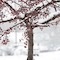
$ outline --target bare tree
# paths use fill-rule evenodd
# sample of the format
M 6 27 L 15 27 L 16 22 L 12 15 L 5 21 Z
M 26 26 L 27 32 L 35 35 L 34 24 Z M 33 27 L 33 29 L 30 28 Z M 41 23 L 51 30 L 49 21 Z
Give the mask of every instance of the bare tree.
M 13 21 L 13 23 L 17 21 L 18 20 L 20 21 L 16 24 L 15 24 L 11 27 L 10 27 L 4 31 L 3 31 L 1 27 L 0 29 L 2 33 L 0 37 L 1 40 L 2 36 L 4 36 L 6 34 L 10 33 L 11 30 L 18 25 L 22 26 L 20 27 L 24 26 L 26 29 L 26 33 L 25 31 L 26 34 L 25 35 L 28 42 L 28 56 L 27 60 L 33 60 L 33 36 L 34 38 L 33 30 L 34 28 L 39 27 L 41 30 L 45 27 L 50 27 L 50 25 L 55 25 L 53 24 L 57 25 L 58 24 L 60 20 L 59 21 L 60 13 L 59 8 L 60 10 L 60 1 L 58 0 L 50 0 L 52 1 L 44 0 L 25 0 L 27 1 L 23 0 L 16 0 L 18 1 L 12 0 L 0 0 L 0 8 L 1 6 L 0 10 L 0 14 L 1 12 L 0 17 L 0 24 L 3 24 L 9 22 L 7 23 L 12 23 Z M 10 11 L 6 10 L 7 11 L 12 15 L 14 16 L 8 19 L 6 18 L 4 21 L 4 17 L 8 16 L 3 14 L 6 14 L 2 12 L 4 11 L 1 11 L 5 8 L 4 7 L 8 8 L 9 10 Z M 50 9 L 54 9 L 54 13 L 55 12 L 57 13 L 52 15 L 54 16 L 50 17 L 48 16 L 51 14 Z M 13 3 L 18 6 L 17 8 L 19 9 L 15 9 L 15 7 L 13 7 Z M 6 42 L 4 39 L 3 44 L 7 44 L 5 43 L 10 41 L 7 40 Z M 40 21 L 40 20 L 45 20 L 41 22 Z M 12 6 L 11 4 L 12 2 Z M 59 13 L 57 12 L 59 11 Z

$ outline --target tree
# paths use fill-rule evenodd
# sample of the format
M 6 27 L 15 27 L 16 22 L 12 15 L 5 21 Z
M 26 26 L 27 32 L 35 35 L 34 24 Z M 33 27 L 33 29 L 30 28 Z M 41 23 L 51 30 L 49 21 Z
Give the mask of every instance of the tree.
M 28 56 L 27 60 L 33 60 L 33 36 L 34 38 L 33 30 L 34 28 L 39 27 L 41 30 L 45 27 L 50 27 L 50 25 L 55 25 L 53 24 L 57 25 L 58 24 L 60 20 L 59 21 L 60 14 L 60 10 L 59 12 L 60 7 L 59 3 L 60 5 L 60 1 L 58 0 L 50 0 L 52 1 L 44 0 L 16 0 L 18 1 L 10 0 L 0 0 L 0 4 L 1 2 L 0 7 L 1 7 L 0 10 L 1 15 L 0 16 L 0 24 L 6 24 L 7 23 L 12 24 L 10 23 L 14 24 L 13 23 L 15 24 L 11 27 L 10 27 L 4 31 L 3 31 L 1 27 L 0 29 L 2 33 L 0 38 L 1 40 L 2 36 L 6 35 L 4 34 L 9 34 L 12 29 L 18 25 L 22 27 L 23 25 L 26 29 L 25 35 L 28 42 Z M 11 17 L 7 18 L 8 16 L 6 14 L 10 13 L 8 14 L 10 14 L 10 16 Z M 50 17 L 50 14 L 53 13 L 54 12 L 53 16 Z M 4 10 L 5 9 L 5 11 L 9 11 L 7 12 L 9 13 L 4 12 L 3 8 Z M 4 41 L 6 40 L 2 41 L 6 43 L 3 44 L 7 43 Z M 9 9 L 7 10 L 5 8 Z M 50 11 L 53 10 L 53 12 Z M 16 7 L 17 5 L 17 9 Z M 11 16 L 12 14 L 12 18 Z M 20 22 L 17 22 L 18 21 Z

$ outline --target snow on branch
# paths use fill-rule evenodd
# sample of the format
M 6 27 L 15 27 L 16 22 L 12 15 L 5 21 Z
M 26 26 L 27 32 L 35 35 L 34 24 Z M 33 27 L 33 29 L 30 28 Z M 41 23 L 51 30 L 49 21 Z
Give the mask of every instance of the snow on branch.
M 4 23 L 14 21 L 15 19 L 19 19 L 23 20 L 24 18 L 19 17 L 15 17 L 4 21 L 0 21 L 0 23 Z
M 23 21 L 20 22 L 16 24 L 11 27 L 10 27 L 6 30 L 4 32 L 1 36 L 0 38 L 4 36 L 5 34 L 5 33 L 10 32 L 15 26 L 16 28 L 16 26 L 21 24 L 21 27 L 23 25 Z M 25 25 L 24 24 L 24 26 L 25 26 Z M 10 33 L 8 33 L 8 34 L 9 34 Z
M 40 24 L 47 24 L 51 21 L 55 20 L 55 19 L 60 17 L 60 14 L 56 14 L 58 15 L 55 15 L 51 18 L 46 21 L 45 21 Z
M 53 1 L 53 3 L 52 2 L 52 1 L 48 3 L 47 4 L 40 7 L 38 7 L 35 9 L 36 11 L 41 10 L 53 4 L 54 3 L 56 3 L 60 2 L 60 1 Z
M 34 13 L 33 15 L 34 11 L 36 14 L 36 15 L 40 14 L 36 11 L 41 10 L 47 7 L 48 5 L 49 7 L 52 3 L 52 2 L 49 2 L 49 3 L 40 7 L 38 7 L 33 11 L 29 13 L 26 13 L 24 18 L 15 17 L 14 19 L 10 19 L 5 21 L 1 21 L 0 23 L 5 23 L 6 22 L 13 21 L 15 19 L 23 19 L 30 16 L 35 15 Z M 13 7 L 11 6 L 6 2 L 3 3 L 7 4 L 13 11 L 14 9 L 14 12 L 16 12 L 15 9 L 11 8 Z M 60 2 L 60 1 L 54 1 L 53 3 L 55 3 Z

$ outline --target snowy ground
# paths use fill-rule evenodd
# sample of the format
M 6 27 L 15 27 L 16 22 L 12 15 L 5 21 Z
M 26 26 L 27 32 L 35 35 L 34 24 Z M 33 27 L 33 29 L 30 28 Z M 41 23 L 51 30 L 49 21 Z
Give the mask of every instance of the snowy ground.
M 40 53 L 39 56 L 34 56 L 34 60 L 60 60 L 60 51 L 56 51 L 52 52 L 48 52 Z M 18 60 L 16 59 L 21 60 L 19 59 L 23 60 L 26 60 L 27 58 L 27 56 L 25 55 L 21 55 L 19 56 L 5 56 L 1 57 L 0 55 L 0 60 L 9 60 L 7 59 L 12 60 Z
M 60 60 L 60 51 L 53 51 L 55 52 L 50 52 L 40 53 L 40 54 L 37 58 L 37 56 L 33 58 L 36 60 Z

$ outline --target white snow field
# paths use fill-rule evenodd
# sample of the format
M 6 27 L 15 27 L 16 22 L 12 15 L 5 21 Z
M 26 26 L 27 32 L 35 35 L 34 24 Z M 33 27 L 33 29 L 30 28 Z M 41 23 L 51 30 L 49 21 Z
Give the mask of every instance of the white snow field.
M 48 52 L 40 53 L 39 56 L 34 56 L 34 60 L 60 60 L 60 51 L 55 51 L 51 52 Z M 22 55 L 18 56 L 2 56 L 4 57 L 0 56 L 0 60 L 26 60 L 27 58 L 27 56 L 25 55 Z

